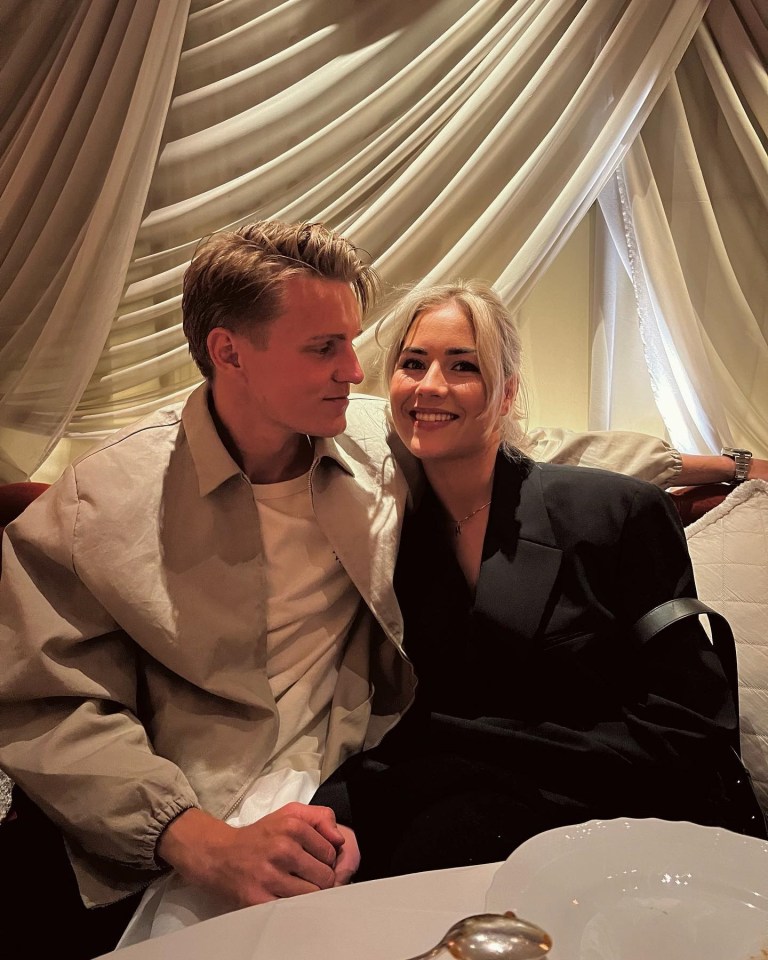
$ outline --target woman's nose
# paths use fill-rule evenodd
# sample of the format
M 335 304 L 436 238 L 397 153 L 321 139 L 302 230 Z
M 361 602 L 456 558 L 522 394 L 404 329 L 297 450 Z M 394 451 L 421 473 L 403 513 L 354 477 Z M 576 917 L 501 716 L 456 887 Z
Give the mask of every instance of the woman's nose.
M 425 373 L 417 387 L 416 392 L 428 393 L 434 395 L 444 395 L 447 390 L 447 384 L 438 360 L 434 360 Z

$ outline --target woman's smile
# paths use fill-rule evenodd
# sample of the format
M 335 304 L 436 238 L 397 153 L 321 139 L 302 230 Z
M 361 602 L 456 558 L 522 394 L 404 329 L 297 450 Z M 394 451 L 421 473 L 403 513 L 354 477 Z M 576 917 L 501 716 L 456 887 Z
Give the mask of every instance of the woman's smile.
M 416 423 L 422 427 L 427 427 L 436 426 L 452 422 L 459 419 L 458 415 L 451 412 L 421 408 L 416 408 L 410 411 L 410 416 Z

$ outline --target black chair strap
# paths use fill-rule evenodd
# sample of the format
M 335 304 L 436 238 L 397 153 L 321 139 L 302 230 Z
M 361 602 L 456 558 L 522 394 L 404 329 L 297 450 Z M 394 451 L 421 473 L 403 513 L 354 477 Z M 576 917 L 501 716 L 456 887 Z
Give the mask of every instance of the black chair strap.
M 667 627 L 690 617 L 704 615 L 709 618 L 713 647 L 720 660 L 727 680 L 731 688 L 736 710 L 737 724 L 730 754 L 734 760 L 731 781 L 734 802 L 742 816 L 743 824 L 732 829 L 764 840 L 768 839 L 768 818 L 761 808 L 754 791 L 750 775 L 741 758 L 738 720 L 739 716 L 738 678 L 736 645 L 732 630 L 726 618 L 696 598 L 677 598 L 661 604 L 638 619 L 632 629 L 638 641 L 645 643 Z
M 633 627 L 634 634 L 639 641 L 644 643 L 666 628 L 676 623 L 694 616 L 705 615 L 709 618 L 711 629 L 713 647 L 720 660 L 735 703 L 738 725 L 739 707 L 739 696 L 736 645 L 732 630 L 729 623 L 725 617 L 696 598 L 684 597 L 667 601 L 652 609 L 637 620 Z M 737 724 L 736 737 L 736 748 L 739 752 L 739 733 Z

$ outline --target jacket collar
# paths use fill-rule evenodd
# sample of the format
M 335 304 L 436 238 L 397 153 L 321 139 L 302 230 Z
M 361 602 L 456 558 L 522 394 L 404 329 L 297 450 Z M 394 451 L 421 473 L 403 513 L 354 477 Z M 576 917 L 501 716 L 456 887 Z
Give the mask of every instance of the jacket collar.
M 205 497 L 233 476 L 243 475 L 241 469 L 228 452 L 220 438 L 210 412 L 210 391 L 207 383 L 203 383 L 190 394 L 182 411 L 182 421 L 197 477 L 200 496 Z M 327 458 L 333 459 L 349 476 L 354 476 L 352 462 L 335 438 L 314 438 L 315 462 Z
M 210 412 L 210 392 L 207 382 L 197 387 L 189 396 L 182 411 L 182 423 L 197 477 L 200 496 L 205 497 L 231 477 L 242 473 L 240 468 L 227 451 L 218 434 Z
M 351 477 L 355 477 L 354 462 L 344 450 L 336 438 L 330 437 L 319 437 L 314 438 L 315 462 L 328 458 L 334 461 Z

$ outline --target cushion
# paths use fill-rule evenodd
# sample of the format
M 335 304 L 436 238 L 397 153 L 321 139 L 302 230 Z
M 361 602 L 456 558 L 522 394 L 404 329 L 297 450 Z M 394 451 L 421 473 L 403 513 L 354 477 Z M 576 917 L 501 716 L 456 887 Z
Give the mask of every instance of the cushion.
M 736 638 L 739 678 L 742 756 L 751 774 L 762 808 L 768 812 L 768 481 L 752 480 L 737 486 L 721 503 L 685 529 L 700 598 L 728 618 Z
M 18 482 L 0 485 L 0 552 L 2 543 L 2 534 L 6 526 L 18 517 L 29 504 L 46 490 L 50 486 L 46 483 L 27 481 Z
M 699 519 L 715 506 L 722 502 L 734 488 L 732 484 L 718 483 L 710 483 L 696 486 L 691 486 L 671 489 L 668 491 L 681 518 L 683 525 L 687 526 Z

